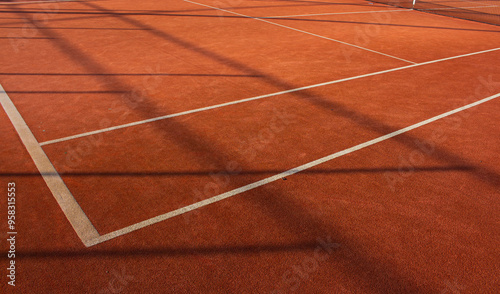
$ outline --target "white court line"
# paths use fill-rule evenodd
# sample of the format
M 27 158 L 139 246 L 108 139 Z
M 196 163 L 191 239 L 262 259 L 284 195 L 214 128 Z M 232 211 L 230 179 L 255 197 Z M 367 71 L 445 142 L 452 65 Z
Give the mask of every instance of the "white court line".
M 36 166 L 63 212 L 77 234 L 85 245 L 88 246 L 88 241 L 99 237 L 99 234 L 77 202 L 50 161 L 13 103 L 1 85 L 0 86 L 0 104 L 1 104 Z
M 376 72 L 356 76 L 322 83 L 315 84 L 283 91 L 257 96 L 215 105 L 195 109 L 167 115 L 130 123 L 83 133 L 47 141 L 40 143 L 41 146 L 57 143 L 93 135 L 139 125 L 185 115 L 209 110 L 223 107 L 271 97 L 310 89 L 314 88 L 358 79 L 388 73 L 411 68 L 454 59 L 500 50 L 500 47 L 492 49 L 471 53 L 425 62 Z
M 494 99 L 500 97 L 499 93 L 456 109 L 431 118 L 404 128 L 374 139 L 324 157 L 289 170 L 264 179 L 207 199 L 195 203 L 175 210 L 149 219 L 121 229 L 108 233 L 89 241 L 87 246 L 92 246 L 109 240 L 132 232 L 151 225 L 194 210 L 220 201 L 262 186 L 303 171 L 337 158 L 376 144 L 428 124 L 443 118 L 484 103 Z
M 427 8 L 429 9 L 421 8 L 417 8 L 417 10 L 424 11 L 444 10 L 452 10 L 467 9 L 484 8 L 488 8 L 495 7 L 500 8 L 500 6 L 492 5 L 488 6 L 484 6 L 468 7 L 458 7 L 440 8 Z
M 263 19 L 270 18 L 281 18 L 294 17 L 313 16 L 317 16 L 338 15 L 343 15 L 358 14 L 373 13 L 377 13 L 398 12 L 408 12 L 412 10 L 408 9 L 397 9 L 395 10 L 385 10 L 369 11 L 365 11 L 345 12 L 328 13 L 312 14 L 292 15 L 276 16 L 256 17 L 254 18 L 259 18 Z
M 478 3 L 474 1 L 460 0 L 460 1 L 469 3 L 473 3 L 477 5 L 479 4 Z M 480 6 L 482 4 L 480 3 L 479 3 Z
M 388 57 L 402 61 L 407 63 L 416 64 L 416 63 L 411 61 L 394 56 L 377 51 L 349 43 L 338 40 L 309 32 L 280 24 L 256 17 L 249 16 L 224 9 L 187 0 L 183 0 L 186 2 L 201 6 L 208 7 L 213 9 L 222 11 L 233 14 L 260 21 L 270 24 L 288 29 L 306 34 L 324 39 L 360 49 Z

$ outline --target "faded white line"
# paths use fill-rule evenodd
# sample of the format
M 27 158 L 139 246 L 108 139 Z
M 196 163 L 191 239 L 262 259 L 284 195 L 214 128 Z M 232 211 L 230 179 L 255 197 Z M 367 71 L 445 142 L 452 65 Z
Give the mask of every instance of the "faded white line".
M 306 34 L 324 39 L 342 44 L 381 55 L 402 61 L 407 63 L 416 64 L 416 63 L 411 61 L 377 51 L 373 50 L 360 46 L 345 42 L 331 38 L 309 32 L 280 24 L 263 19 L 246 15 L 223 9 L 212 6 L 199 3 L 187 0 L 183 1 L 201 6 L 208 7 L 213 9 L 222 11 L 236 15 L 242 16 L 251 19 L 253 19 L 277 26 L 281 27 Z
M 254 18 L 259 18 L 263 19 L 270 18 L 277 18 L 298 17 L 318 16 L 339 15 L 345 15 L 356 14 L 377 13 L 400 12 L 408 12 L 412 10 L 408 9 L 397 9 L 395 10 L 387 10 L 367 11 L 346 12 L 325 13 L 313 14 L 289 15 L 279 16 L 274 16 L 256 17 Z
M 40 143 L 41 146 L 57 143 L 93 135 L 139 125 L 185 115 L 238 104 L 271 97 L 296 92 L 314 88 L 358 79 L 393 72 L 429 64 L 451 60 L 500 50 L 499 48 L 492 49 L 476 52 L 435 60 L 386 70 L 360 75 L 352 77 L 335 80 L 292 89 L 253 97 L 215 105 L 195 109 L 148 119 L 101 129 L 61 138 L 47 141 Z
M 337 158 L 365 148 L 426 125 L 443 118 L 465 110 L 476 106 L 494 99 L 500 97 L 499 93 L 467 105 L 442 114 L 412 125 L 377 138 L 321 158 L 289 170 L 267 178 L 227 192 L 195 203 L 178 209 L 149 219 L 124 228 L 101 236 L 88 242 L 89 247 L 112 239 L 132 232 L 137 230 L 177 216 L 223 200 L 245 192 L 262 186 L 303 171 Z
M 459 1 L 470 3 L 473 3 L 477 5 L 480 4 L 478 5 L 483 5 L 482 3 L 478 3 L 474 1 L 462 0 Z M 485 5 L 487 4 L 483 4 Z
M 490 6 L 484 6 L 466 7 L 458 7 L 440 8 L 427 8 L 429 9 L 421 8 L 415 8 L 418 10 L 425 11 L 442 10 L 452 10 L 469 9 L 484 8 L 488 8 L 495 7 L 500 8 L 500 6 L 492 5 L 488 5 Z
M 85 245 L 89 246 L 89 241 L 99 237 L 99 234 L 77 202 L 50 161 L 13 103 L 1 85 L 0 86 L 0 102 L 10 120 L 40 173 L 57 202 L 75 231 Z

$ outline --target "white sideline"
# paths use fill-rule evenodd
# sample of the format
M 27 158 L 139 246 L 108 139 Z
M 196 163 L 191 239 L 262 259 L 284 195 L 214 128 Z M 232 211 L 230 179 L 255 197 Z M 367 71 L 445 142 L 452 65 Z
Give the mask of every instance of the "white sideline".
M 3 87 L 0 84 L 0 104 L 1 104 L 36 166 L 61 209 L 77 234 L 85 245 L 88 246 L 88 241 L 99 237 L 99 234 L 77 202 L 71 193 L 54 167 L 34 136 Z

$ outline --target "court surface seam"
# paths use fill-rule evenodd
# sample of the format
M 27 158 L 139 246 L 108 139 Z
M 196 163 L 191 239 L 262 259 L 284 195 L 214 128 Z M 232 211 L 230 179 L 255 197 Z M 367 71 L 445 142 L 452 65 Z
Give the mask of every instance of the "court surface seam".
M 371 140 L 329 155 L 264 179 L 232 190 L 215 196 L 172 211 L 149 219 L 106 234 L 105 234 L 87 242 L 86 246 L 89 247 L 124 235 L 143 228 L 180 215 L 229 198 L 234 196 L 254 189 L 292 175 L 298 173 L 334 159 L 368 147 L 392 138 L 443 118 L 468 109 L 500 97 L 500 93 L 496 94 L 480 100 L 433 117 L 423 121 L 398 130 Z
M 86 246 L 88 241 L 99 237 L 99 234 L 71 193 L 45 153 L 20 114 L 10 98 L 0 84 L 0 102 L 17 133 L 29 154 L 61 209 L 77 234 Z
M 139 121 L 124 124 L 83 133 L 46 141 L 40 143 L 40 146 L 48 145 L 67 141 L 93 135 L 112 131 L 125 128 L 158 121 L 166 119 L 185 115 L 205 111 L 252 101 L 286 94 L 334 84 L 382 74 L 420 66 L 471 56 L 481 54 L 492 52 L 500 50 L 500 47 L 497 48 L 486 50 L 439 59 L 405 66 L 381 71 L 330 81 L 292 89 L 258 96 L 238 100 L 214 105 L 190 110 L 172 114 L 162 116 Z
M 349 46 L 374 53 L 395 59 L 402 61 L 407 63 L 416 64 L 416 62 L 414 62 L 394 56 L 377 51 L 338 40 L 309 32 L 280 24 L 276 23 L 257 17 L 250 16 L 212 6 L 199 3 L 187 0 L 182 0 L 185 2 L 191 3 L 196 5 L 208 7 L 217 10 L 223 11 L 229 13 L 256 20 L 295 31 L 303 33 L 324 39 L 336 42 L 345 45 Z

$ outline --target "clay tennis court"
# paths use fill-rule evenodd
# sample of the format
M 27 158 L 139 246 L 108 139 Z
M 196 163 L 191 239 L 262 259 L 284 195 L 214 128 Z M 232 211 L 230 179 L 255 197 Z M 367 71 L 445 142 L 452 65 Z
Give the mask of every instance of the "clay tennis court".
M 445 16 L 406 7 L 360 0 L 273 0 L 200 0 L 140 1 L 108 0 L 104 1 L 0 1 L 0 129 L 1 137 L 0 164 L 2 248 L 1 293 L 495 293 L 499 290 L 500 194 L 499 135 L 500 89 L 500 26 L 484 21 L 495 16 L 481 14 L 480 21 Z M 499 1 L 463 1 L 444 3 L 474 13 L 500 11 Z M 9 274 L 11 261 L 15 262 L 15 287 Z M 8 193 L 15 184 L 15 196 Z

